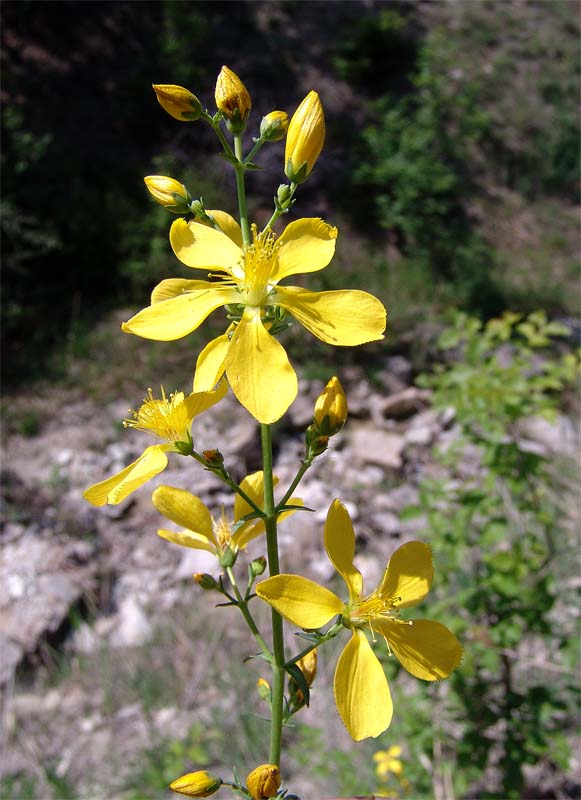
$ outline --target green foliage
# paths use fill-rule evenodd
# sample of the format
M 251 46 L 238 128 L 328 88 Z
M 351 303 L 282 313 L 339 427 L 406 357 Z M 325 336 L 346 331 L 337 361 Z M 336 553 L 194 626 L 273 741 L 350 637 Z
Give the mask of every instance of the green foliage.
M 438 457 L 451 477 L 426 479 L 420 485 L 420 505 L 407 513 L 423 512 L 427 521 L 427 536 L 436 553 L 439 603 L 429 607 L 466 642 L 462 668 L 452 675 L 446 709 L 463 729 L 458 741 L 449 728 L 445 738 L 457 764 L 454 777 L 458 794 L 485 778 L 482 766 L 496 764 L 501 776 L 496 788 L 487 785 L 486 797 L 519 798 L 524 785 L 524 765 L 546 760 L 562 764 L 567 762 L 567 743 L 563 733 L 571 723 L 575 705 L 572 673 L 562 659 L 571 646 L 567 604 L 573 601 L 563 591 L 560 578 L 570 573 L 574 543 L 566 526 L 559 494 L 566 491 L 546 458 L 520 441 L 517 422 L 532 415 L 553 416 L 561 393 L 579 374 L 579 360 L 569 352 L 557 359 L 541 353 L 567 330 L 537 311 L 524 318 L 511 312 L 486 324 L 462 314 L 442 335 L 438 345 L 445 350 L 456 349 L 456 360 L 419 381 L 432 389 L 435 408 L 454 407 L 459 435 Z M 542 664 L 558 667 L 550 680 Z M 542 653 L 538 661 L 530 653 Z

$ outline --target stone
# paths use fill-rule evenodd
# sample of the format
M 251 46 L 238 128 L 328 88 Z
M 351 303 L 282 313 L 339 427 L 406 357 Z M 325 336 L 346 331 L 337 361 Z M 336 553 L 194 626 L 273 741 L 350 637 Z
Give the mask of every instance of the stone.
M 383 416 L 387 418 L 404 419 L 409 417 L 424 409 L 428 404 L 432 394 L 430 390 L 414 387 L 410 387 L 402 391 L 384 398 L 381 404 L 381 409 Z
M 114 647 L 130 647 L 139 646 L 149 641 L 153 633 L 151 625 L 143 609 L 134 596 L 130 595 L 121 602 L 118 614 L 118 623 L 116 628 L 112 633 L 110 637 L 110 644 Z
M 360 425 L 352 430 L 349 439 L 350 447 L 356 460 L 363 464 L 374 464 L 392 470 L 399 470 L 402 466 L 402 454 L 405 444 L 405 438 L 401 434 L 382 430 L 372 426 Z

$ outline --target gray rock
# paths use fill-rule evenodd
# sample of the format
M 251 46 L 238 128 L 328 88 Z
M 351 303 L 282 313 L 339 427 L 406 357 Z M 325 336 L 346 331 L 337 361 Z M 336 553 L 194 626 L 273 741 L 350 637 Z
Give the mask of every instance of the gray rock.
M 110 642 L 113 647 L 132 647 L 141 645 L 149 641 L 153 633 L 151 625 L 143 609 L 134 596 L 130 595 L 121 604 L 118 614 L 118 623 L 116 628 L 110 636 Z
M 392 470 L 399 470 L 402 465 L 402 454 L 405 444 L 405 438 L 398 433 L 385 431 L 372 426 L 360 425 L 352 430 L 349 439 L 350 446 L 354 458 L 362 464 L 374 464 Z
M 426 389 L 422 389 L 415 387 L 410 387 L 383 399 L 381 406 L 383 416 L 387 418 L 404 419 L 413 415 L 424 409 L 429 403 L 431 396 L 431 391 Z

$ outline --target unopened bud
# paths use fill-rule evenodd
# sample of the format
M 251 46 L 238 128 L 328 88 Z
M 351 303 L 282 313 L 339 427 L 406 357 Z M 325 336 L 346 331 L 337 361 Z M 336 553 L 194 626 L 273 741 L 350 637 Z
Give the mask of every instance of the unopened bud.
M 182 87 L 175 85 L 152 85 L 158 101 L 164 110 L 174 118 L 183 122 L 195 121 L 199 119 L 203 110 L 202 106 L 198 98 L 188 90 Z
M 334 376 L 330 379 L 325 388 L 315 403 L 314 416 L 314 423 L 320 434 L 324 436 L 332 436 L 339 432 L 345 423 L 348 413 L 348 409 L 346 396 L 342 386 L 338 378 Z
M 239 133 L 244 130 L 251 107 L 251 98 L 245 86 L 237 75 L 226 66 L 223 66 L 218 77 L 215 90 L 215 99 L 217 108 L 221 111 L 229 124 L 230 130 L 234 133 Z
M 195 573 L 193 576 L 194 579 L 202 589 L 207 590 L 214 590 L 218 588 L 218 584 L 211 574 L 203 573 Z
M 251 562 L 249 566 L 253 577 L 258 577 L 264 573 L 267 565 L 266 558 L 263 556 L 261 556 Z
M 328 447 L 329 437 L 321 434 L 315 424 L 311 424 L 305 431 L 306 448 L 309 456 L 313 457 L 320 455 L 327 450 Z
M 277 199 L 280 204 L 283 205 L 288 201 L 291 192 L 289 184 L 282 184 L 278 186 L 277 195 Z
M 224 462 L 224 457 L 222 453 L 217 449 L 210 450 L 205 450 L 201 453 L 206 463 L 210 467 L 219 467 L 223 466 Z
M 275 795 L 280 787 L 281 783 L 280 771 L 277 765 L 270 764 L 263 764 L 252 771 L 247 777 L 246 782 L 247 788 L 253 800 L 267 800 Z
M 297 667 L 302 671 L 306 684 L 310 688 L 315 680 L 317 669 L 317 650 L 315 648 L 296 662 Z M 299 707 L 305 704 L 305 698 L 303 692 L 291 676 L 289 679 L 289 692 Z
M 262 118 L 260 129 L 260 136 L 267 141 L 278 141 L 284 138 L 288 128 L 289 122 L 287 113 L 283 111 L 273 111 Z
M 262 699 L 270 701 L 271 697 L 271 688 L 269 684 L 265 679 L 261 677 L 257 682 L 257 690 L 259 694 Z
M 325 134 L 325 123 L 323 109 L 318 94 L 312 90 L 303 100 L 292 117 L 288 128 L 285 152 L 285 173 L 289 179 L 295 183 L 301 183 L 309 176 L 320 153 L 324 142 Z
M 149 192 L 158 203 L 168 210 L 174 213 L 181 214 L 187 213 L 189 209 L 188 205 L 191 200 L 191 196 L 185 186 L 172 178 L 161 176 L 146 176 L 144 181 Z
M 170 785 L 170 790 L 190 797 L 201 798 L 209 797 L 217 792 L 220 788 L 222 784 L 222 780 L 208 771 L 196 771 L 198 772 L 189 773 L 173 781 Z

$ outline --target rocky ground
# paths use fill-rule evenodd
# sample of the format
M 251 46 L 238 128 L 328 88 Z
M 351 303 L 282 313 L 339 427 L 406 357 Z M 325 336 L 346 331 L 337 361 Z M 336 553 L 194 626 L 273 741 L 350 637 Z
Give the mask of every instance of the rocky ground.
M 9 433 L 4 440 L 2 552 L 0 556 L 0 680 L 3 686 L 1 755 L 12 797 L 138 798 L 139 775 L 160 742 L 193 737 L 206 760 L 221 750 L 206 732 L 225 722 L 228 740 L 257 736 L 250 722 L 235 712 L 241 690 L 251 696 L 258 667 L 229 686 L 228 661 L 240 661 L 253 650 L 231 610 L 216 609 L 191 578 L 193 572 L 215 570 L 210 555 L 174 546 L 154 535 L 160 518 L 150 501 L 151 490 L 161 482 L 191 489 L 215 511 L 233 502 L 221 483 L 189 460 L 173 456 L 168 470 L 119 506 L 93 509 L 80 498 L 82 489 L 116 471 L 140 454 L 147 443 L 144 433 L 121 429 L 119 422 L 128 412 L 124 401 L 101 406 L 76 389 L 65 395 L 47 390 L 39 430 Z M 439 414 L 430 405 L 430 391 L 411 386 L 412 366 L 403 356 L 391 356 L 373 388 L 356 366 L 341 374 L 351 405 L 348 425 L 309 472 L 297 493 L 314 512 L 297 515 L 281 525 L 282 570 L 300 571 L 318 580 L 328 580 L 333 572 L 322 548 L 321 528 L 330 502 L 340 496 L 351 511 L 359 539 L 358 563 L 368 585 L 374 585 L 392 549 L 422 527 L 422 519 L 401 520 L 402 509 L 416 501 L 418 480 L 434 469 L 433 448 L 457 436 L 453 409 Z M 194 434 L 197 450 L 219 446 L 232 473 L 239 479 L 260 466 L 256 424 L 231 397 L 195 422 Z M 302 382 L 298 399 L 277 435 L 276 472 L 283 486 L 291 480 L 302 452 L 302 436 L 323 383 Z M 575 453 L 575 426 L 564 415 L 554 424 L 531 418 L 521 434 L 543 452 Z M 345 732 L 331 719 L 332 703 L 329 693 L 315 695 L 308 723 L 322 728 L 331 723 L 337 746 L 349 747 Z M 298 774 L 292 788 L 312 798 L 316 789 Z M 197 755 L 177 750 L 174 770 L 175 775 Z M 23 416 L 30 398 L 15 399 Z M 332 667 L 323 665 L 323 679 L 328 684 Z

